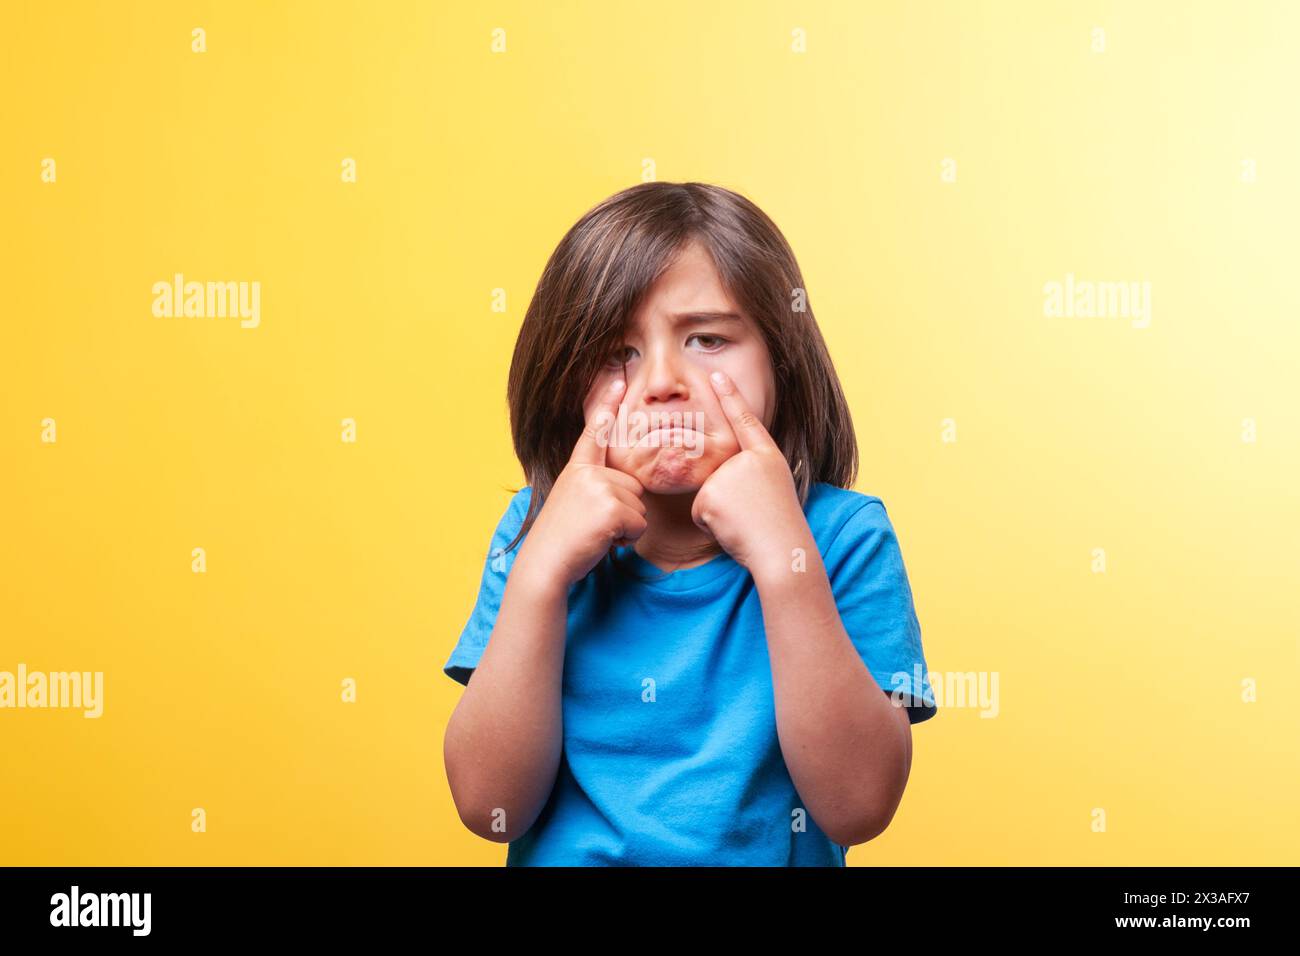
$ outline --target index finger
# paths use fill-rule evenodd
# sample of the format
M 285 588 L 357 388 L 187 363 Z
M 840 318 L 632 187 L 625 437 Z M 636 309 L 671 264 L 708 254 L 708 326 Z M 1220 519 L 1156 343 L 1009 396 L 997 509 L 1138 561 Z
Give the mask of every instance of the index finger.
M 570 463 L 605 465 L 609 437 L 626 384 L 622 378 L 617 378 L 607 386 L 584 424 L 583 430 L 571 454 Z
M 729 376 L 719 371 L 714 371 L 710 376 L 711 381 L 742 450 L 777 447 L 774 440 L 763 425 L 758 415 L 754 413 Z

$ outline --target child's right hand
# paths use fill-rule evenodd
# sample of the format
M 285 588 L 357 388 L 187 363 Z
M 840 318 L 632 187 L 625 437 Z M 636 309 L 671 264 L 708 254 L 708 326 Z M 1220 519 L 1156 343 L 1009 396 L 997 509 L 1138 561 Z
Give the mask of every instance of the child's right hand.
M 627 545 L 641 536 L 647 528 L 646 508 L 641 499 L 644 489 L 640 482 L 625 473 L 606 467 L 606 449 L 626 382 L 616 378 L 592 411 L 565 467 L 558 476 L 521 549 L 520 560 L 538 561 L 540 574 L 558 574 L 564 587 L 579 581 L 600 561 L 612 544 Z

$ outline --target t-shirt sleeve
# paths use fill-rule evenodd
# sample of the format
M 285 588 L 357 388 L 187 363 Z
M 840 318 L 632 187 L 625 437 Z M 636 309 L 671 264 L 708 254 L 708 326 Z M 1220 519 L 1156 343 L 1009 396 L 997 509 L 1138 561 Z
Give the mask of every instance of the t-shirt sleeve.
M 842 622 L 859 655 L 881 688 L 905 704 L 911 723 L 919 723 L 938 713 L 924 656 L 919 625 L 898 539 L 882 502 L 874 498 L 855 511 L 836 534 L 822 557 Z
M 531 492 L 531 488 L 524 488 L 515 495 L 498 524 L 490 542 L 479 589 L 474 606 L 455 646 L 443 669 L 444 673 L 463 685 L 467 685 L 491 635 L 501 604 L 509 571 L 522 545 L 522 540 L 509 551 L 505 550 L 520 528 L 528 508 Z

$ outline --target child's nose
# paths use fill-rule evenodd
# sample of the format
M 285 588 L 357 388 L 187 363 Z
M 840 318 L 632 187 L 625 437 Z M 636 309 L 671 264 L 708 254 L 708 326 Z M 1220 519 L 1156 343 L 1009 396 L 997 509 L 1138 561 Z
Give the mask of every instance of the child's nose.
M 662 403 L 685 400 L 690 397 L 691 387 L 688 380 L 690 373 L 686 363 L 671 355 L 648 358 L 641 363 L 640 373 L 641 383 L 641 400 L 646 403 Z

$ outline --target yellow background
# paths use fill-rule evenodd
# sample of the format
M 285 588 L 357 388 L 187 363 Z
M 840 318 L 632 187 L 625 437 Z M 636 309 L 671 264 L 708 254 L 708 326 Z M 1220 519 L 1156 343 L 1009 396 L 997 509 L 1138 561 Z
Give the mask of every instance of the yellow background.
M 858 490 L 884 499 L 902 541 L 932 672 L 998 672 L 1000 715 L 949 707 L 916 728 L 912 781 L 889 830 L 849 853 L 849 864 L 1288 864 L 1297 862 L 1300 410 L 1298 292 L 1300 10 L 1294 4 L 1224 3 L 176 3 L 5 3 L 0 10 L 0 200 L 5 214 L 0 355 L 0 670 L 104 670 L 106 712 L 0 710 L 0 864 L 502 864 L 507 849 L 475 838 L 458 822 L 441 764 L 443 727 L 462 689 L 440 671 L 473 604 L 490 533 L 522 477 L 511 448 L 503 391 L 515 334 L 545 260 L 566 229 L 593 203 L 639 180 L 648 157 L 659 179 L 712 181 L 745 193 L 773 217 L 793 245 L 851 403 L 864 462 Z M 261 282 L 261 326 L 151 315 L 152 284 L 179 272 L 191 279 Z M 1044 317 L 1043 285 L 1066 277 L 1152 282 L 1152 321 Z M 207 549 L 208 573 L 191 573 L 192 548 Z M 39 441 L 43 418 L 57 420 L 57 444 Z M 192 808 L 207 810 L 207 833 L 191 833 Z M 357 680 L 357 703 L 340 702 L 343 678 Z M 358 182 L 341 182 L 343 158 L 356 158 Z M 206 29 L 207 53 L 191 52 L 193 28 Z M 340 441 L 345 417 L 357 420 L 357 443 Z M 506 53 L 490 52 L 494 27 L 506 30 Z M 57 182 L 40 182 L 45 157 L 57 161 Z M 1242 442 L 1242 419 L 1256 419 L 1258 441 Z M 1242 702 L 1243 679 L 1257 680 L 1258 702 Z M 1092 808 L 1106 810 L 1106 833 L 1092 832 Z M 956 160 L 956 182 L 941 181 L 942 159 Z M 941 442 L 943 419 L 956 421 L 957 442 Z

